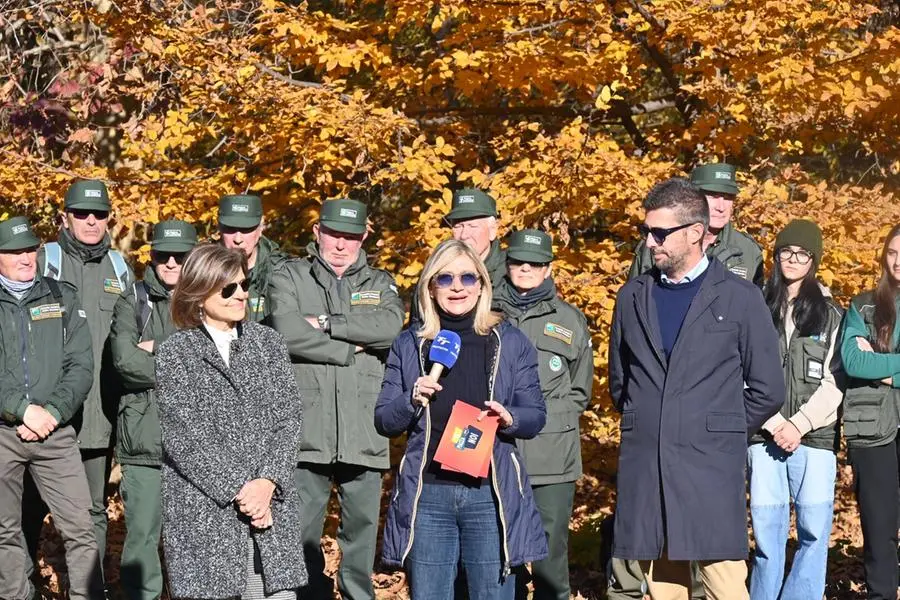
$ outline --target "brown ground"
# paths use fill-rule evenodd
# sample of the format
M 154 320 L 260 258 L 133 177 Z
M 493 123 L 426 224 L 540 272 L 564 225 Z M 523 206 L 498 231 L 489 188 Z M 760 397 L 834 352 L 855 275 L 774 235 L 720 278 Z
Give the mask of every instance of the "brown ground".
M 579 485 L 570 543 L 571 577 L 576 599 L 601 599 L 602 574 L 598 567 L 599 525 L 602 518 L 609 513 L 613 496 L 614 452 L 586 452 L 597 459 L 586 459 L 585 472 L 598 475 L 585 476 Z M 863 572 L 861 562 L 862 542 L 855 502 L 852 497 L 850 468 L 842 456 L 839 466 L 835 520 L 829 559 L 827 599 L 860 600 L 865 597 L 862 591 Z M 45 598 L 60 599 L 65 597 L 60 591 L 65 569 L 61 542 L 52 527 L 45 527 L 41 562 L 39 588 Z M 108 553 L 106 572 L 113 598 L 118 598 L 118 561 L 125 533 L 121 500 L 117 492 L 118 474 L 116 469 L 113 474 L 110 493 Z M 403 574 L 378 571 L 373 576 L 379 600 L 408 598 Z M 327 570 L 333 575 L 340 558 L 334 536 L 337 524 L 337 505 L 333 501 L 323 541 L 328 557 Z M 385 482 L 385 499 L 391 488 L 391 481 Z

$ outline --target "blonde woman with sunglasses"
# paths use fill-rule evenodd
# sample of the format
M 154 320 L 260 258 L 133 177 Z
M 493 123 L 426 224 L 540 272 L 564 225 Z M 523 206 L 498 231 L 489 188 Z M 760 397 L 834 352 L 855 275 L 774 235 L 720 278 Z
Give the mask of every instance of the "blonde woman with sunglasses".
M 156 375 L 163 449 L 162 482 L 163 523 L 162 534 L 171 594 L 174 598 L 217 599 L 238 597 L 284 599 L 297 597 L 294 590 L 308 581 L 303 560 L 298 500 L 294 480 L 295 451 L 299 443 L 301 404 L 283 337 L 268 327 L 244 320 L 249 288 L 247 258 L 241 251 L 207 243 L 189 253 L 171 300 L 172 320 L 178 328 L 156 351 Z
M 406 568 L 412 599 L 453 599 L 457 566 L 464 568 L 470 597 L 486 600 L 513 600 L 516 580 L 512 568 L 547 556 L 547 542 L 516 439 L 533 438 L 546 422 L 546 409 L 539 382 L 536 350 L 524 333 L 491 311 L 492 289 L 489 275 L 482 260 L 464 241 L 448 240 L 438 246 L 426 263 L 417 292 L 422 321 L 400 333 L 390 350 L 382 390 L 375 408 L 375 428 L 386 437 L 408 433 L 407 445 L 395 484 L 385 526 L 383 561 L 388 565 Z M 480 419 L 490 415 L 500 420 L 486 478 L 448 470 L 434 458 L 455 402 L 481 408 Z M 442 329 L 459 334 L 460 344 L 458 361 L 436 381 L 425 375 L 432 368 L 428 361 L 430 346 Z

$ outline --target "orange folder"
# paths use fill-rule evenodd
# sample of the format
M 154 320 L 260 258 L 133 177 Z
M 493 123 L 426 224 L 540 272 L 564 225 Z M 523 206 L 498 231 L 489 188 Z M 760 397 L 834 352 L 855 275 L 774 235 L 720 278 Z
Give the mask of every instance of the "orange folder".
M 499 423 L 499 416 L 487 416 L 481 421 L 476 420 L 482 409 L 458 400 L 454 404 L 433 460 L 440 463 L 442 469 L 464 473 L 476 477 L 487 477 L 495 438 Z

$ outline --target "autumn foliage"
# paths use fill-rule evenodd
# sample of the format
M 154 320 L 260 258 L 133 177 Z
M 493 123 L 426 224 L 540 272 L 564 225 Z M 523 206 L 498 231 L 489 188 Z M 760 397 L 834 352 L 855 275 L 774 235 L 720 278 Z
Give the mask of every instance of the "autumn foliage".
M 539 226 L 554 234 L 558 254 L 555 275 L 565 297 L 586 311 L 597 351 L 597 398 L 583 423 L 588 473 L 583 488 L 605 499 L 614 467 L 614 422 L 605 393 L 607 322 L 632 255 L 642 196 L 659 179 L 688 172 L 698 162 L 723 159 L 740 167 L 736 222 L 768 250 L 779 227 L 797 215 L 817 219 L 825 232 L 827 255 L 820 274 L 842 299 L 872 284 L 879 239 L 900 217 L 896 193 L 900 175 L 900 15 L 893 1 L 657 0 L 387 0 L 205 0 L 42 0 L 0 9 L 0 41 L 6 51 L 0 101 L 0 197 L 5 211 L 28 213 L 51 236 L 64 189 L 75 175 L 107 179 L 118 215 L 115 232 L 118 244 L 146 261 L 146 226 L 170 216 L 194 220 L 211 234 L 218 196 L 249 189 L 264 196 L 272 238 L 299 252 L 322 199 L 348 195 L 368 203 L 373 228 L 372 259 L 393 272 L 406 290 L 413 284 L 430 247 L 449 233 L 440 224 L 454 186 L 473 185 L 489 189 L 499 202 L 504 229 Z M 610 507 L 600 500 L 577 509 L 588 524 Z

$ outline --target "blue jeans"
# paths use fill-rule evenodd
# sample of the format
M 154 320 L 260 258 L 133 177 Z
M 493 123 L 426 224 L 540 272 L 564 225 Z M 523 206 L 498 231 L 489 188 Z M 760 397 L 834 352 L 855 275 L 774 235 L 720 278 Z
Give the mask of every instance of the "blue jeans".
M 466 573 L 469 600 L 513 600 L 515 593 L 514 575 L 503 576 L 503 556 L 498 509 L 489 482 L 485 480 L 479 489 L 469 488 L 458 484 L 446 485 L 424 483 L 416 514 L 413 545 L 406 562 L 412 600 L 453 600 L 457 566 L 460 562 Z
M 830 533 L 832 528 L 836 471 L 836 458 L 833 452 L 800 445 L 794 453 L 787 454 L 773 442 L 751 445 L 748 452 L 750 475 L 750 509 L 756 550 L 751 562 L 750 595 L 752 600 L 798 600 L 822 598 L 824 593 Z M 790 525 L 790 501 L 792 497 L 795 505 L 799 547 L 796 553 L 789 575 L 784 579 L 785 557 Z

